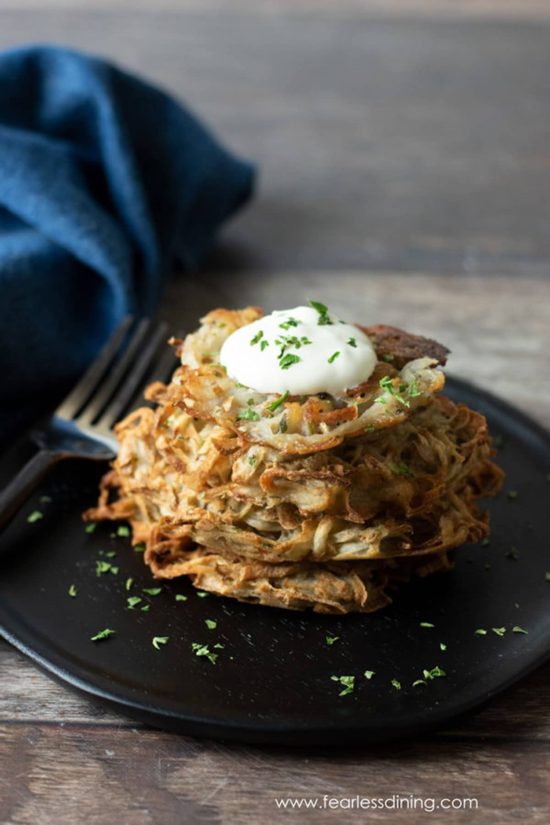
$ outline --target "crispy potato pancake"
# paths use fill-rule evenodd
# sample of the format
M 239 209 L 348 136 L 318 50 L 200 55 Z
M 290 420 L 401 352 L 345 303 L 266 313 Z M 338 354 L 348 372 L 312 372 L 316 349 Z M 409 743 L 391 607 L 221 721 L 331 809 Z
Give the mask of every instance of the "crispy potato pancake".
M 258 307 L 236 311 L 217 309 L 203 319 L 200 329 L 183 340 L 171 340 L 182 361 L 168 385 L 152 384 L 145 395 L 156 407 L 136 410 L 116 427 L 121 448 L 110 472 L 103 478 L 98 505 L 86 512 L 85 519 L 125 519 L 131 523 L 134 543 L 146 543 L 145 561 L 157 578 L 189 577 L 198 588 L 245 601 L 293 609 L 311 608 L 323 613 L 371 612 L 388 604 L 397 586 L 410 578 L 452 568 L 447 551 L 488 536 L 488 518 L 477 505 L 478 498 L 496 494 L 504 476 L 495 463 L 485 417 L 438 394 L 444 386 L 443 366 L 448 350 L 437 342 L 387 326 L 360 327 L 371 340 L 379 360 L 369 380 L 338 395 L 283 396 L 258 393 L 231 379 L 219 363 L 220 348 L 233 331 L 262 317 Z

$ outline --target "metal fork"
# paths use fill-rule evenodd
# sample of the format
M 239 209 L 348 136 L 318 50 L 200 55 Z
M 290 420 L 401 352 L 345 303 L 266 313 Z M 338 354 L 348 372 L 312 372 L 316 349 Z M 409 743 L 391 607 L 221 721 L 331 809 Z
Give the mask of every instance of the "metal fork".
M 10 521 L 53 466 L 61 460 L 75 458 L 105 461 L 113 459 L 117 452 L 117 443 L 112 429 L 131 401 L 148 371 L 154 368 L 159 374 L 164 365 L 166 375 L 169 369 L 168 356 L 173 363 L 175 357 L 166 350 L 161 355 L 161 348 L 166 339 L 167 325 L 163 322 L 154 325 L 149 319 L 140 320 L 130 335 L 133 318 L 128 316 L 121 323 L 77 384 L 50 418 L 31 432 L 30 436 L 39 449 L 0 495 L 0 530 Z

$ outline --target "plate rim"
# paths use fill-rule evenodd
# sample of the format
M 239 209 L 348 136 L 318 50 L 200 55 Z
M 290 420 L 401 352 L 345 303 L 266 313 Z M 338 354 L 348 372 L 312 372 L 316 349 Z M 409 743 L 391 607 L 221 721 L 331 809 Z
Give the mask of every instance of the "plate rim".
M 334 720 L 332 724 L 322 725 L 308 723 L 307 717 L 301 725 L 294 721 L 267 722 L 256 719 L 244 721 L 186 712 L 184 708 L 176 711 L 168 708 L 161 709 L 140 699 L 133 699 L 78 675 L 63 666 L 55 652 L 47 658 L 33 649 L 27 641 L 15 635 L 6 627 L 2 607 L 0 603 L 0 636 L 56 681 L 84 695 L 91 700 L 105 704 L 109 709 L 158 728 L 192 736 L 258 745 L 283 745 L 287 747 L 342 747 L 381 744 L 435 731 L 476 709 L 480 709 L 493 699 L 539 668 L 550 659 L 550 638 L 536 648 L 536 654 L 531 661 L 481 697 L 473 697 L 450 709 L 445 705 L 441 708 L 432 708 L 419 718 L 413 714 L 412 721 L 400 722 L 398 727 L 387 727 L 387 719 L 382 726 L 363 726 L 352 718 Z M 531 416 L 500 397 L 472 382 L 446 373 L 449 387 L 457 392 L 476 395 L 499 413 L 512 419 L 522 427 L 525 436 L 545 443 L 546 448 L 550 453 L 550 431 Z

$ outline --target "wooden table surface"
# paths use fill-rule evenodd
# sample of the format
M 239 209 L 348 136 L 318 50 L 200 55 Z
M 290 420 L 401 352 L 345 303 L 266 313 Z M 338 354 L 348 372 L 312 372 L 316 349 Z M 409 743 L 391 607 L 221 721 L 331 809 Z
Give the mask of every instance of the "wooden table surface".
M 328 302 L 345 317 L 396 324 L 436 337 L 453 348 L 450 371 L 489 387 L 550 427 L 550 4 L 544 0 L 472 0 L 460 4 L 434 0 L 390 0 L 370 3 L 359 0 L 244 0 L 234 3 L 176 0 L 91 2 L 0 0 L 0 47 L 36 40 L 63 42 L 104 54 L 154 79 L 195 107 L 237 151 L 259 162 L 260 176 L 255 203 L 230 225 L 202 272 L 170 282 L 162 311 L 175 328 L 194 326 L 198 315 L 213 305 L 263 304 L 267 308 L 297 304 L 312 296 Z M 377 821 L 550 822 L 550 666 L 544 667 L 481 709 L 433 736 L 374 749 L 336 752 L 247 747 L 187 738 L 145 728 L 109 712 L 50 680 L 8 645 L 0 641 L 0 823 L 64 825 L 219 823 Z M 479 810 L 428 814 L 417 811 L 278 811 L 274 797 L 387 797 L 397 792 L 403 796 L 478 798 Z

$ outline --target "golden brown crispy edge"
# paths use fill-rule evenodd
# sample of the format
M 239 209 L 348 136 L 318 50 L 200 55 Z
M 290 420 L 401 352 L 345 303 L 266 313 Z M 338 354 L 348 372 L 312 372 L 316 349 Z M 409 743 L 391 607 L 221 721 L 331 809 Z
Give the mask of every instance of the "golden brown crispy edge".
M 399 370 L 408 362 L 423 357 L 429 357 L 434 359 L 442 366 L 445 366 L 449 349 L 435 340 L 416 335 L 395 327 L 387 325 L 380 325 L 364 326 L 356 323 L 356 326 L 370 338 L 374 346 L 379 360 L 388 360 Z

